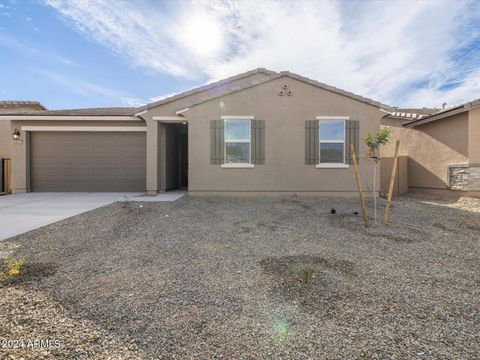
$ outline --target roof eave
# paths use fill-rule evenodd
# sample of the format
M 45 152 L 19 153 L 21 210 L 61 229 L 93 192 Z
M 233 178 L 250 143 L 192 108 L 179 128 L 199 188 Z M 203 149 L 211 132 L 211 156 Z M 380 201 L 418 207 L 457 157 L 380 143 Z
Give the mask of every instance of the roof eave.
M 392 111 L 395 109 L 390 106 L 374 100 L 369 98 L 364 97 L 348 91 L 343 90 L 309 78 L 287 71 L 281 71 L 280 75 L 292 77 L 293 78 L 310 84 L 324 89 L 343 96 L 348 97 L 353 99 L 381 109 L 381 110 Z
M 412 128 L 432 122 L 436 121 L 468 111 L 480 107 L 480 99 L 478 99 L 473 101 L 465 103 L 465 104 L 457 106 L 441 112 L 427 116 L 415 121 L 402 125 L 407 128 Z
M 63 121 L 142 121 L 139 117 L 128 115 L 64 115 L 42 114 L 35 115 L 31 114 L 0 114 L 0 120 L 8 120 L 27 121 L 34 120 Z
M 142 112 L 170 102 L 172 102 L 197 93 L 211 89 L 232 81 L 237 80 L 253 75 L 257 73 L 263 73 L 271 76 L 278 75 L 276 72 L 263 68 L 259 68 L 252 70 L 233 76 L 208 84 L 174 95 L 143 106 L 138 108 L 138 112 Z

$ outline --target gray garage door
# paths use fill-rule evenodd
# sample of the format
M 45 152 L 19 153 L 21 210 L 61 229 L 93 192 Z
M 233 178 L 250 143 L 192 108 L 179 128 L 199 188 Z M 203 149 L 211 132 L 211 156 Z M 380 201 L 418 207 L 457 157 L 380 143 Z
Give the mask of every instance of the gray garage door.
M 145 191 L 146 185 L 146 136 L 144 132 L 134 133 L 113 133 L 97 132 L 93 133 L 63 132 L 33 132 L 31 136 L 31 191 Z

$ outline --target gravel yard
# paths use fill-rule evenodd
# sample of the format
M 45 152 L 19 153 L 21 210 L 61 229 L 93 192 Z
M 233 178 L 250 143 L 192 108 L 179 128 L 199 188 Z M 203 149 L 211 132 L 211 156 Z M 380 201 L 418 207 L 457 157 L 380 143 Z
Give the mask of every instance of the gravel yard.
M 358 207 L 357 199 L 290 197 L 186 197 L 172 203 L 116 203 L 10 239 L 0 249 L 0 255 L 12 251 L 15 258 L 25 258 L 25 269 L 20 282 L 0 289 L 0 339 L 57 339 L 60 343 L 57 347 L 45 349 L 0 349 L 0 358 L 105 358 L 252 359 L 350 359 L 367 358 L 390 359 L 480 359 L 480 213 L 403 197 L 393 205 L 390 226 L 375 225 L 365 231 L 360 215 L 352 214 Z M 338 211 L 334 216 L 329 212 L 333 206 Z

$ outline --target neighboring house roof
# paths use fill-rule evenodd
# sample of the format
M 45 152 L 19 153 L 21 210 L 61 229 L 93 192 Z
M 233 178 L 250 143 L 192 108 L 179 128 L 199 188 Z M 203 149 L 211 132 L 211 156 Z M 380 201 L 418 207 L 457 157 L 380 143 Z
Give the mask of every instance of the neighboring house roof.
M 43 110 L 47 110 L 47 108 L 37 101 L 27 101 L 7 100 L 0 100 L 0 107 L 8 107 L 8 108 L 12 107 L 25 106 L 29 106 L 41 108 Z
M 480 98 L 465 103 L 460 105 L 449 108 L 427 116 L 423 117 L 418 120 L 410 122 L 403 125 L 408 128 L 412 128 L 428 123 L 442 119 L 468 111 L 472 109 L 479 108 L 480 106 Z
M 427 107 L 419 108 L 402 108 L 394 107 L 395 110 L 394 111 L 406 113 L 414 113 L 420 115 L 430 115 L 438 112 L 442 110 L 438 108 L 425 108 Z
M 419 119 L 437 112 L 441 109 L 433 108 L 402 108 L 394 107 L 390 114 L 384 117 L 392 119 L 401 120 L 409 122 L 412 119 Z

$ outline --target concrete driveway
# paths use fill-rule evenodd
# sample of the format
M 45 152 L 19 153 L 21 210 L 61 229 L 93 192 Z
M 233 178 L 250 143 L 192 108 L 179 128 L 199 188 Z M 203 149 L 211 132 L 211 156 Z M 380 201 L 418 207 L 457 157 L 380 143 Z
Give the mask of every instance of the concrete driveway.
M 3 196 L 0 196 L 0 241 L 22 233 L 47 225 L 117 201 L 127 200 L 143 195 L 139 193 L 27 193 Z

